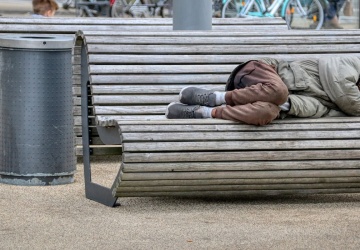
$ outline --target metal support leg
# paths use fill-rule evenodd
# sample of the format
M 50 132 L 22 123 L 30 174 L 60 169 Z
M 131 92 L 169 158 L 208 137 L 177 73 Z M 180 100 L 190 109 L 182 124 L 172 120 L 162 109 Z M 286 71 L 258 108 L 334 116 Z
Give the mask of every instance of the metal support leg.
M 86 55 L 84 46 L 82 47 L 81 64 L 81 101 L 82 123 L 82 129 L 83 151 L 84 177 L 85 181 L 85 194 L 86 198 L 96 201 L 105 205 L 113 207 L 117 205 L 117 197 L 113 197 L 110 189 L 100 185 L 91 182 L 91 176 L 90 153 L 90 139 L 88 119 L 88 72 L 86 62 Z

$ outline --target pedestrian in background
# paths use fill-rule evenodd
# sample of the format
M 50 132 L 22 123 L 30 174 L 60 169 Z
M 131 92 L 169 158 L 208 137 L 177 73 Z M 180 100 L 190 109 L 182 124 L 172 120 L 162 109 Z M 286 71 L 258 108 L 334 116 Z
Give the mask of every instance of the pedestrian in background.
M 33 14 L 32 16 L 37 18 L 48 17 L 53 17 L 58 9 L 59 9 L 59 7 L 56 1 L 52 0 L 33 0 L 32 2 L 33 10 Z
M 345 2 L 345 0 L 328 0 L 328 7 L 325 13 L 325 18 L 324 28 L 327 29 L 343 29 L 343 27 L 339 25 L 339 13 L 341 9 Z

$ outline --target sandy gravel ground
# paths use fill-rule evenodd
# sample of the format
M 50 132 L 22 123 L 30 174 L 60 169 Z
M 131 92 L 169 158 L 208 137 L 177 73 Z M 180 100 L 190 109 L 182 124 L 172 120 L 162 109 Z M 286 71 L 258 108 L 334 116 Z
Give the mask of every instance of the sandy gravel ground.
M 65 185 L 41 187 L 37 186 L 17 186 L 0 184 L 0 249 L 143 249 L 344 249 L 360 249 L 360 194 L 288 196 L 279 197 L 193 198 L 122 198 L 120 207 L 110 208 L 84 198 L 83 167 L 79 161 L 74 183 Z M 94 167 L 95 181 L 110 186 L 118 167 L 118 158 L 105 159 L 97 158 Z

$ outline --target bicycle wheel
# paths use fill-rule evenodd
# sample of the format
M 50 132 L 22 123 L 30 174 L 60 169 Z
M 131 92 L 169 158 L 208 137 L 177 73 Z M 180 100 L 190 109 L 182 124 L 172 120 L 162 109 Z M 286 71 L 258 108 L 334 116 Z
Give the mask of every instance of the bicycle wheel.
M 289 0 L 286 4 L 283 13 L 283 17 L 285 17 L 289 29 L 309 29 L 320 30 L 324 22 L 324 12 L 322 4 L 319 0 Z
M 222 11 L 222 18 L 230 18 L 241 17 L 241 11 L 245 6 L 249 8 L 247 12 L 260 12 L 261 9 L 257 1 L 253 1 L 253 2 L 252 6 L 246 6 L 247 5 L 249 1 L 247 0 L 227 0 L 227 1 L 224 5 Z M 248 13 L 244 14 L 246 15 Z
M 144 1 L 144 3 L 145 7 L 147 5 L 150 16 L 155 17 L 164 17 L 162 18 L 168 17 L 172 17 L 172 0 L 148 0 Z
M 75 5 L 74 0 L 56 0 L 57 4 L 60 6 L 64 5 L 62 4 L 71 5 L 69 4 Z
M 73 0 L 58 0 L 56 1 L 58 5 L 58 6 L 64 8 L 62 9 L 68 10 L 70 8 L 75 8 L 75 1 Z
M 111 17 L 119 17 L 123 18 L 128 17 L 134 17 L 134 15 L 131 11 L 131 6 L 133 1 L 125 0 L 116 0 L 110 10 Z
M 168 17 L 172 17 L 173 15 L 173 0 L 164 0 L 163 3 L 164 6 L 161 8 L 161 12 L 160 16 L 162 16 L 164 18 Z
M 93 5 L 81 4 L 83 2 L 90 2 L 88 1 L 83 1 L 79 3 L 77 3 L 75 10 L 76 8 L 76 16 L 79 17 L 92 17 L 96 16 L 96 12 L 93 8 L 92 10 Z
M 156 0 L 155 3 L 158 6 L 155 8 L 154 15 L 152 15 L 156 17 L 156 16 L 164 18 L 168 17 L 172 17 L 173 15 L 172 4 L 172 0 Z M 152 0 L 152 4 L 154 4 L 154 0 Z

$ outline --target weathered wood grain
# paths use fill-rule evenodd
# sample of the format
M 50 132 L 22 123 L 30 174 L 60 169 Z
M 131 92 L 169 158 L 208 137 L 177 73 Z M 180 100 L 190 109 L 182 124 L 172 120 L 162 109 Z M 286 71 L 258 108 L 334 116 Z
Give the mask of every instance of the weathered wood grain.
M 280 31 L 275 28 L 268 32 L 260 31 L 267 26 L 245 31 L 246 24 L 242 26 L 242 31 L 225 32 L 218 28 L 208 32 L 164 32 L 166 24 L 156 20 L 158 31 L 138 31 L 135 24 L 132 30 L 115 31 L 87 30 L 78 33 L 77 45 L 83 44 L 86 54 L 82 68 L 79 48 L 74 49 L 73 69 L 77 76 L 86 68 L 87 74 L 83 80 L 88 81 L 91 114 L 89 118 L 92 125 L 103 126 L 120 134 L 122 145 L 114 145 L 111 149 L 121 151 L 122 157 L 120 168 L 111 190 L 115 196 L 191 196 L 214 195 L 263 195 L 360 192 L 360 117 L 340 117 L 313 119 L 289 119 L 277 120 L 266 126 L 255 126 L 217 119 L 169 120 L 165 118 L 166 107 L 170 102 L 178 100 L 178 94 L 182 88 L 190 85 L 222 91 L 232 69 L 242 62 L 263 57 L 270 57 L 290 61 L 298 59 L 318 58 L 343 55 L 360 56 L 359 30 L 353 30 L 308 32 L 300 31 Z M 97 134 L 93 134 L 94 140 L 92 148 L 101 151 L 103 146 Z M 73 93 L 79 96 L 79 85 L 74 87 Z M 81 126 L 80 119 L 74 119 L 76 125 Z M 80 83 L 79 76 L 74 78 L 74 82 Z M 79 109 L 74 109 L 74 114 L 79 114 Z
M 344 183 L 348 182 L 351 183 L 355 183 L 360 181 L 360 177 L 340 177 L 318 178 L 311 178 L 285 178 L 275 179 L 273 178 L 269 179 L 265 178 L 257 179 L 245 179 L 241 178 L 227 179 L 206 179 L 184 180 L 163 180 L 125 181 L 121 181 L 121 187 L 137 187 L 144 186 L 142 187 L 159 186 L 188 186 L 203 185 L 207 186 L 212 185 L 216 186 L 217 185 L 258 185 L 285 184 L 305 184 L 328 183 Z
M 339 189 L 332 188 L 328 188 L 320 189 L 322 188 L 314 189 L 308 189 L 304 188 L 300 189 L 276 189 L 260 190 L 262 189 L 254 190 L 228 191 L 216 191 L 212 190 L 210 191 L 190 191 L 186 192 L 182 191 L 176 192 L 140 192 L 123 192 L 119 193 L 114 191 L 114 196 L 123 197 L 150 197 L 167 196 L 194 197 L 198 197 L 235 196 L 260 196 L 264 196 L 283 195 L 306 194 L 330 194 L 353 193 L 360 193 L 360 188 L 346 187 L 348 188 L 337 188 Z
M 290 150 L 289 151 L 279 150 L 253 151 L 240 152 L 235 151 L 231 152 L 226 152 L 226 160 L 231 162 L 250 161 L 304 161 L 310 159 L 314 161 L 325 159 L 331 161 L 351 159 L 355 160 L 360 158 L 360 149 L 354 149 L 342 150 L 332 149 L 330 153 L 326 148 L 325 150 L 299 150 L 295 152 Z M 193 162 L 191 163 L 216 162 L 223 161 L 224 153 L 221 151 L 210 151 L 206 152 L 154 152 L 132 153 L 127 152 L 123 155 L 122 160 L 125 163 L 134 163 L 145 164 L 145 166 L 153 166 L 157 168 L 162 168 L 165 166 L 160 163 L 168 163 L 173 164 L 177 162 Z M 149 163 L 155 163 L 152 165 Z

